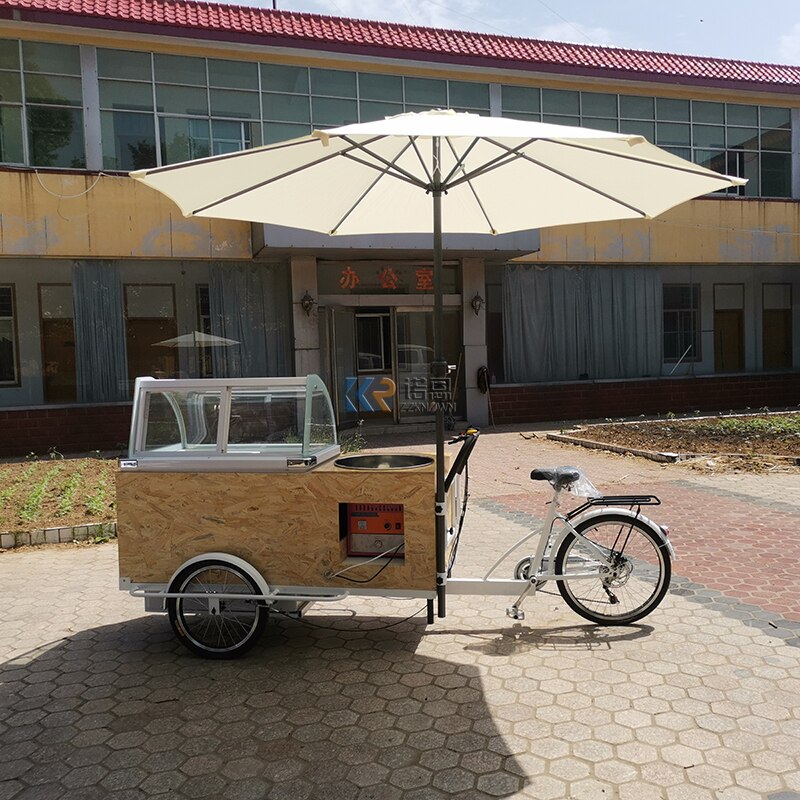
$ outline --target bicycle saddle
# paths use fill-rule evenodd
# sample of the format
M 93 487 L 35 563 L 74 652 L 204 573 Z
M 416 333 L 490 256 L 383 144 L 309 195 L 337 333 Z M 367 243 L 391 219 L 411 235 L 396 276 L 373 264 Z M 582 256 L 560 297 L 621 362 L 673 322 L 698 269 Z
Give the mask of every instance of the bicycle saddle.
M 562 490 L 567 489 L 580 478 L 580 474 L 578 470 L 572 467 L 561 466 L 563 467 L 534 469 L 530 475 L 532 480 L 547 480 L 555 490 Z

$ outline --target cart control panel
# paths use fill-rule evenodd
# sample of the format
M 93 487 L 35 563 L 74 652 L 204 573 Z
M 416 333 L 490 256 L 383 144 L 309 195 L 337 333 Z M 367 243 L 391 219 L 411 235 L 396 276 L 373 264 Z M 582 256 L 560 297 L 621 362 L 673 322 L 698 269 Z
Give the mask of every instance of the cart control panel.
M 400 504 L 366 503 L 347 503 L 345 517 L 348 556 L 374 556 L 384 554 L 392 557 L 403 558 L 404 530 L 404 507 Z

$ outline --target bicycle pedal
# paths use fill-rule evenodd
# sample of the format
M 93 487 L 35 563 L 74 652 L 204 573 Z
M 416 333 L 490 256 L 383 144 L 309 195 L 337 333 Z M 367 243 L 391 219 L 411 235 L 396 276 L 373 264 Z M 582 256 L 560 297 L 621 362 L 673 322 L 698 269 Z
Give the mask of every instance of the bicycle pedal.
M 512 619 L 521 620 L 525 619 L 525 613 L 523 610 L 513 606 L 506 608 L 506 615 Z

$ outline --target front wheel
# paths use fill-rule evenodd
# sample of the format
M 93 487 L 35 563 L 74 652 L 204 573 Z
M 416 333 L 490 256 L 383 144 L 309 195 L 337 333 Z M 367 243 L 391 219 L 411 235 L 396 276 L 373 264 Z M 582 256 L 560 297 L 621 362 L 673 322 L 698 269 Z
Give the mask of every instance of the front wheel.
M 268 610 L 259 599 L 223 599 L 218 595 L 257 595 L 262 593 L 253 579 L 241 569 L 222 560 L 208 559 L 190 565 L 180 572 L 170 587 L 171 592 L 186 593 L 187 596 L 167 599 L 167 608 L 170 622 L 179 641 L 193 653 L 209 659 L 233 658 L 242 655 L 254 645 L 263 631 L 267 621 Z
M 643 618 L 658 606 L 668 590 L 671 577 L 671 562 L 667 546 L 649 526 L 639 520 L 620 514 L 605 514 L 581 521 L 574 529 L 581 535 L 568 534 L 560 545 L 555 561 L 555 573 L 566 576 L 557 583 L 564 600 L 571 609 L 588 620 L 603 625 L 628 624 Z

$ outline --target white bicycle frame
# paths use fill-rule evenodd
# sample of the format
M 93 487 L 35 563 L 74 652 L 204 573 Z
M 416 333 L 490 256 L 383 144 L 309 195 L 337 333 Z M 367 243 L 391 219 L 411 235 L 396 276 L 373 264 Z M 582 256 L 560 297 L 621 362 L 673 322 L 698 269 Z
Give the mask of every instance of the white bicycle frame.
M 515 606 L 530 592 L 535 590 L 538 581 L 552 580 L 556 581 L 598 578 L 598 565 L 584 572 L 576 571 L 559 574 L 554 571 L 553 558 L 548 558 L 547 571 L 542 570 L 546 552 L 556 554 L 566 536 L 573 535 L 581 539 L 590 550 L 597 554 L 600 564 L 609 564 L 608 552 L 575 529 L 576 525 L 588 519 L 611 514 L 623 516 L 641 522 L 649 527 L 667 547 L 674 559 L 671 543 L 659 526 L 638 511 L 634 512 L 629 508 L 606 506 L 591 507 L 572 520 L 559 513 L 561 489 L 556 489 L 546 518 L 541 525 L 518 540 L 497 559 L 481 578 L 448 578 L 446 589 L 454 594 L 473 595 L 505 595 L 512 596 L 521 592 Z M 538 536 L 539 540 L 532 555 L 528 578 L 499 579 L 490 577 L 510 555 L 531 539 Z M 553 529 L 557 520 L 564 524 L 555 534 Z

